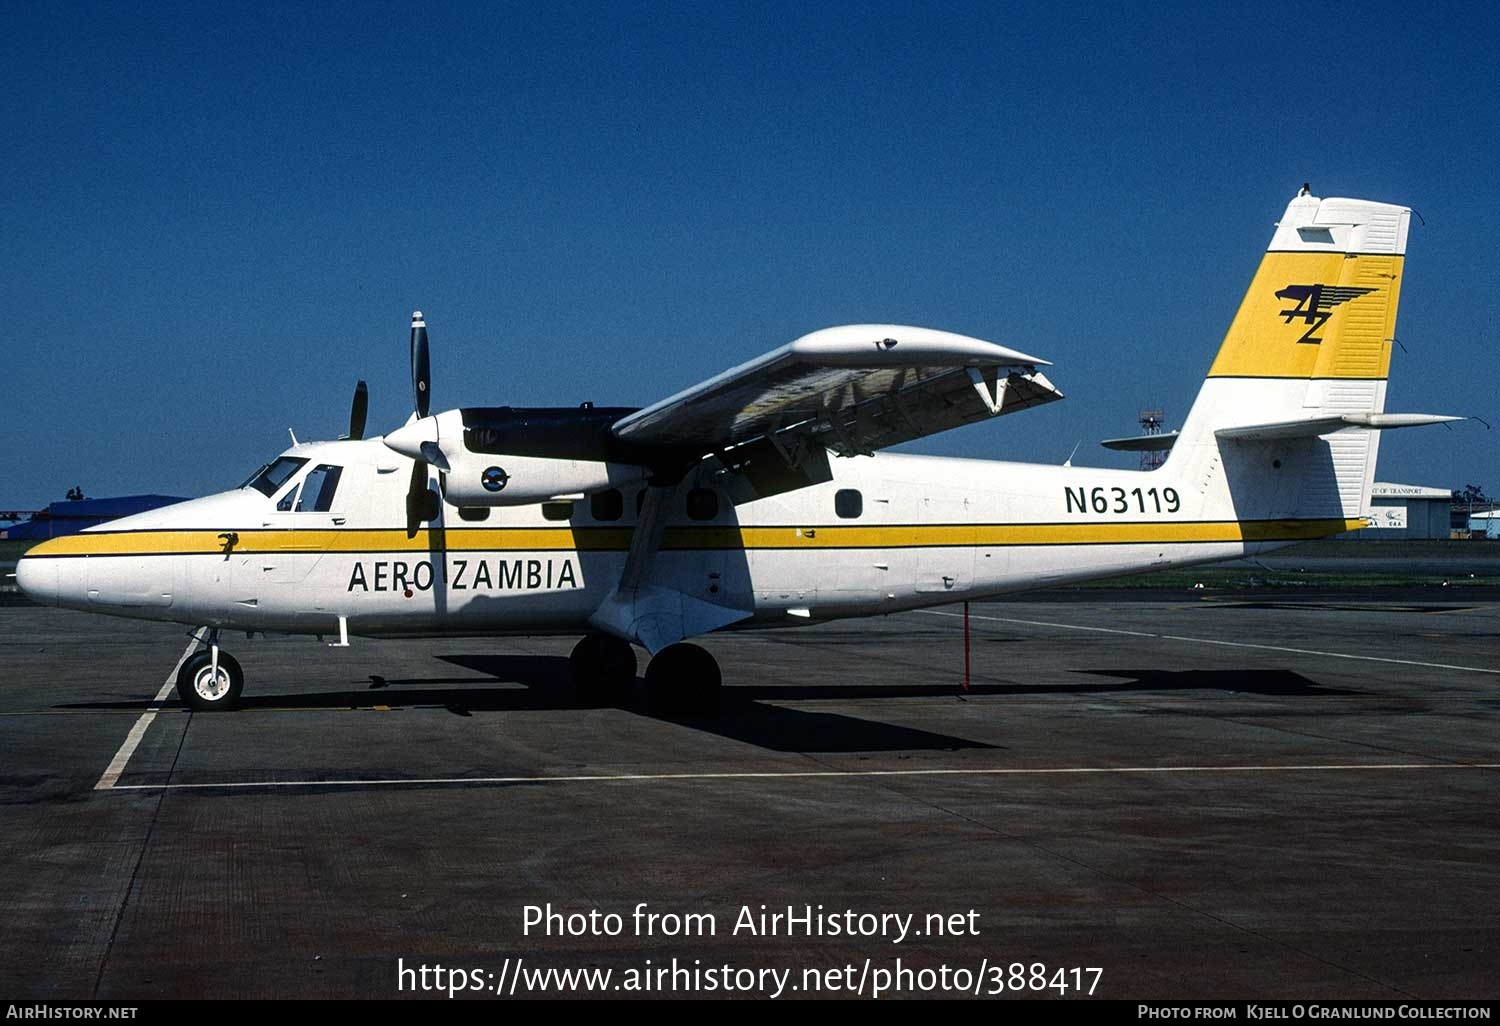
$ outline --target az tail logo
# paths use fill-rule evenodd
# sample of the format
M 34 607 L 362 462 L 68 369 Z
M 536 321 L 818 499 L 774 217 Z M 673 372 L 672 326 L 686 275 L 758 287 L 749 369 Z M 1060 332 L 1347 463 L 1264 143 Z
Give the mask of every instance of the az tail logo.
M 1290 285 L 1275 293 L 1276 298 L 1295 302 L 1294 308 L 1278 311 L 1285 323 L 1290 324 L 1298 317 L 1308 326 L 1306 332 L 1298 340 L 1298 344 L 1319 344 L 1324 340 L 1315 334 L 1329 321 L 1334 307 L 1374 291 L 1370 288 L 1328 286 L 1320 284 L 1306 285 Z

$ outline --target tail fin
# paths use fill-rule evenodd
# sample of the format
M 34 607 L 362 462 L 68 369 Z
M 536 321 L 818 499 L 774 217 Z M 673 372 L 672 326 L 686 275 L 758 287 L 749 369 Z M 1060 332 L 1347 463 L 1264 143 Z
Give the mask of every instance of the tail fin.
M 1387 378 L 1410 215 L 1409 208 L 1352 199 L 1318 199 L 1303 192 L 1291 201 L 1209 373 L 1210 378 L 1267 378 L 1324 381 L 1383 381 Z
M 1380 423 L 1368 416 L 1383 412 L 1410 216 L 1409 208 L 1361 200 L 1312 197 L 1305 187 L 1287 207 L 1164 469 L 1198 487 L 1207 516 L 1345 521 L 1323 533 L 1352 529 L 1367 509 L 1380 433 L 1367 427 L 1330 427 L 1346 416 L 1350 425 Z M 1287 431 L 1288 423 L 1322 421 L 1322 430 Z M 1276 424 L 1281 433 L 1246 430 Z

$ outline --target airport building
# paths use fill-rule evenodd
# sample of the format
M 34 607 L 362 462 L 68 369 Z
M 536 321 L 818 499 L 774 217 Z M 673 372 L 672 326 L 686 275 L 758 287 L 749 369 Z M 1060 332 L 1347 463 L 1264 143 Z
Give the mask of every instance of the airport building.
M 0 528 L 0 539 L 37 541 L 76 533 L 108 521 L 183 501 L 180 497 L 150 494 L 112 498 L 69 500 L 54 502 L 28 519 L 7 528 Z
M 1469 529 L 1473 538 L 1482 537 L 1493 540 L 1500 540 L 1500 509 L 1472 513 L 1469 517 Z
M 1450 538 L 1450 511 L 1452 496 L 1451 490 L 1413 485 L 1375 482 L 1371 494 L 1371 526 L 1351 533 L 1348 537 L 1377 540 L 1445 539 Z

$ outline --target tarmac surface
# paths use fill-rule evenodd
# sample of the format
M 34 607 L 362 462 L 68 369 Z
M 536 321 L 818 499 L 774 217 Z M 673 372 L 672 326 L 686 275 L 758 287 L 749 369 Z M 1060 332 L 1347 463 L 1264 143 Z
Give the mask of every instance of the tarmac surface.
M 792 970 L 782 996 L 808 996 L 807 969 L 868 995 L 882 968 L 966 969 L 988 994 L 995 966 L 1102 969 L 1093 995 L 1110 998 L 1500 998 L 1500 591 L 1467 589 L 1328 594 L 1078 591 L 973 606 L 971 691 L 962 697 L 963 623 L 960 608 L 706 639 L 725 669 L 726 699 L 719 718 L 653 719 L 636 693 L 616 707 L 576 709 L 563 675 L 572 639 L 477 639 L 321 645 L 311 639 L 225 640 L 248 675 L 242 711 L 193 715 L 162 689 L 188 644 L 183 629 L 33 607 L 13 596 L 0 607 L 0 993 L 11 998 L 399 996 L 399 966 L 478 970 L 472 981 L 538 993 L 529 972 L 592 967 L 615 975 L 668 965 Z M 742 908 L 916 915 L 907 938 L 732 932 Z M 620 935 L 546 936 L 523 925 L 527 904 L 567 913 L 619 913 Z M 714 936 L 638 936 L 630 913 L 643 901 L 649 914 L 712 913 Z M 937 936 L 926 916 L 962 914 Z

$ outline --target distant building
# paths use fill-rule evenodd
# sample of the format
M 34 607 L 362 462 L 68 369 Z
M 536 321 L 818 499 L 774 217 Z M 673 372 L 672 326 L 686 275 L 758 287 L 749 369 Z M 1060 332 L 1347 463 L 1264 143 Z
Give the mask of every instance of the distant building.
M 1475 512 L 1469 516 L 1469 529 L 1472 537 L 1483 537 L 1494 540 L 1500 540 L 1500 510 L 1488 510 L 1490 511 Z
M 185 500 L 179 497 L 150 494 L 112 498 L 75 500 L 54 502 L 28 520 L 0 530 L 0 539 L 19 540 L 40 540 L 79 533 L 87 528 L 126 516 L 165 506 Z
M 1347 537 L 1378 540 L 1447 539 L 1450 535 L 1450 509 L 1452 494 L 1450 490 L 1412 485 L 1375 482 L 1371 494 L 1371 526 L 1351 533 Z

